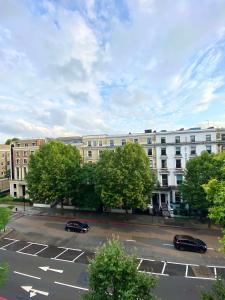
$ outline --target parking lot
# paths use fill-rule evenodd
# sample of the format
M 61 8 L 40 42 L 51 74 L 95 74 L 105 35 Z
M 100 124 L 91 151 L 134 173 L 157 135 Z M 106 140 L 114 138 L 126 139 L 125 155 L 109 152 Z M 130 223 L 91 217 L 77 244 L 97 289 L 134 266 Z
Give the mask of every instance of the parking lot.
M 95 256 L 94 252 L 74 248 L 60 247 L 38 243 L 31 242 L 7 238 L 3 238 L 5 239 L 0 240 L 0 250 L 5 251 L 13 251 L 22 254 L 22 255 L 37 256 L 50 259 L 57 261 L 61 261 L 71 263 L 88 264 L 90 260 Z M 225 266 L 213 265 L 206 265 L 190 264 L 178 262 L 170 261 L 163 261 L 151 259 L 145 257 L 138 257 L 138 271 L 153 274 L 161 276 L 179 276 L 187 278 L 198 279 L 215 280 L 217 276 L 225 278 Z

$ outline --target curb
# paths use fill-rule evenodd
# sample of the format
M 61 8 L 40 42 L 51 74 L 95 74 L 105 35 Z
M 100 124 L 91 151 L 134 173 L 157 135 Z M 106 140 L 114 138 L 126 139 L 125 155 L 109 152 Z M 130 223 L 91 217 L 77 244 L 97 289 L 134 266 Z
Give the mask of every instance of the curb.
M 130 222 L 122 221 L 105 221 L 89 218 L 82 217 L 78 217 L 81 220 L 88 222 L 92 222 L 102 224 L 106 224 L 110 225 L 111 224 L 121 225 L 125 225 L 148 226 L 161 227 L 172 228 L 176 228 L 196 230 L 206 230 L 214 231 L 216 232 L 221 230 L 219 229 L 212 229 L 204 228 L 192 227 L 188 227 L 176 225 L 157 224 L 145 223 Z M 32 215 L 38 217 L 43 217 L 70 220 L 71 220 L 77 217 L 76 216 L 53 216 L 40 213 L 38 214 Z
M 11 229 L 7 229 L 9 230 L 7 231 L 1 235 L 0 236 L 0 240 L 6 237 L 11 234 L 14 230 L 13 228 L 9 228 Z

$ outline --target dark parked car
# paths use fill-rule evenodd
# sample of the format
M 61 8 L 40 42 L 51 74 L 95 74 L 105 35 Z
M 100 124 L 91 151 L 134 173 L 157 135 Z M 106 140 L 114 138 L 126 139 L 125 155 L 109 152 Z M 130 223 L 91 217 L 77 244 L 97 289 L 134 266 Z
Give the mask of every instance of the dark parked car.
M 175 235 L 173 242 L 174 243 L 174 247 L 179 250 L 196 251 L 196 252 L 205 253 L 207 250 L 207 246 L 202 240 L 194 238 L 190 236 L 184 235 Z
M 66 224 L 65 229 L 66 231 L 81 232 L 85 233 L 86 232 L 89 230 L 89 226 L 88 224 L 77 221 L 68 221 Z

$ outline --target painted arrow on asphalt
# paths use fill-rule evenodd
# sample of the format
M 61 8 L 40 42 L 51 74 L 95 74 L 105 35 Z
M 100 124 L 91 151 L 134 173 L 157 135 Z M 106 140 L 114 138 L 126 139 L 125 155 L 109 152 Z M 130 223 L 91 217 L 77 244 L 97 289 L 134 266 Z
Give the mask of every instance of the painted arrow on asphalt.
M 30 293 L 30 298 L 31 298 L 37 295 L 38 294 L 46 296 L 50 295 L 48 294 L 50 293 L 38 290 L 32 288 L 32 286 L 22 286 L 20 287 L 26 291 L 26 292 Z
M 53 269 L 48 266 L 42 266 L 44 267 L 39 267 L 40 269 L 44 271 L 49 271 L 47 270 L 59 273 L 63 273 L 63 270 Z

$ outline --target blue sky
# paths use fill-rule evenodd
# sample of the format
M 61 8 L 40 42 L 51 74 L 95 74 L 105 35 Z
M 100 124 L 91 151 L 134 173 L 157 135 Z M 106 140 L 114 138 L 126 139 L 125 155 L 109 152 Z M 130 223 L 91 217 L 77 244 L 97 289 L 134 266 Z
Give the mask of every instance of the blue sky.
M 88 134 L 142 132 L 146 129 L 166 130 L 210 125 L 225 126 L 225 0 L 219 0 L 98 0 L 0 0 L 0 142 L 4 142 L 7 137 L 51 137 Z

